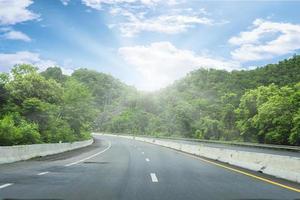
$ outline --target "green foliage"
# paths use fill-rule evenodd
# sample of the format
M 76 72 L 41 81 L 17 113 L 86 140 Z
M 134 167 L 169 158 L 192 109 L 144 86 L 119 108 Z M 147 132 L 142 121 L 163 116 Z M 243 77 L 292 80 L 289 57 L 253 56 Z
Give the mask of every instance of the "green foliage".
M 61 142 L 72 142 L 79 139 L 83 139 L 81 136 L 79 137 L 76 136 L 68 123 L 68 122 L 60 118 L 57 118 L 51 117 L 47 123 L 47 130 L 46 128 L 43 132 L 44 140 L 46 142 L 54 143 Z
M 299 145 L 299 114 L 295 114 L 300 106 L 300 88 L 300 56 L 294 56 L 293 58 L 253 70 L 245 71 L 236 71 L 228 72 L 223 70 L 207 69 L 200 69 L 190 73 L 184 78 L 175 82 L 170 86 L 157 92 L 145 94 L 146 93 L 131 93 L 123 97 L 127 101 L 121 101 L 115 100 L 111 107 L 100 113 L 101 119 L 101 123 L 95 123 L 96 130 L 123 133 L 135 133 L 153 135 L 165 135 L 170 136 L 193 137 L 205 139 L 235 140 L 240 141 L 281 144 L 286 144 Z M 136 119 L 137 117 L 143 119 L 142 122 Z
M 17 134 L 22 136 L 18 144 L 30 144 L 41 143 L 41 139 L 40 135 L 38 131 L 38 125 L 36 124 L 26 122 L 28 121 L 22 120 L 21 120 L 18 125 L 18 129 L 17 132 L 19 133 Z
M 6 73 L 0 73 L 0 85 L 5 85 L 9 80 L 9 75 Z
M 293 126 L 292 131 L 288 139 L 290 144 L 295 145 L 300 145 L 300 108 L 297 113 L 294 114 L 293 119 Z
M 245 140 L 249 140 L 250 136 L 252 140 L 264 143 L 281 144 L 294 144 L 298 142 L 290 142 L 295 140 L 297 133 L 294 131 L 295 136 L 290 136 L 292 130 L 296 130 L 293 126 L 293 116 L 296 111 L 295 98 L 296 88 L 287 86 L 280 88 L 273 84 L 268 86 L 262 86 L 247 92 L 242 96 L 240 106 L 236 111 L 238 115 L 237 127 L 238 127 Z
M 25 75 L 30 74 L 37 72 L 37 69 L 39 68 L 26 64 L 21 64 L 23 65 L 18 65 L 14 67 L 11 71 L 12 74 L 14 78 L 20 77 Z
M 9 92 L 12 100 L 16 105 L 20 105 L 25 99 L 30 98 L 36 98 L 46 102 L 55 104 L 60 102 L 62 93 L 62 89 L 60 85 L 56 81 L 52 80 L 47 80 L 42 76 L 35 71 L 35 68 L 31 68 L 27 65 L 20 65 L 12 69 L 13 79 L 6 84 L 5 87 Z
M 4 109 L 6 104 L 7 104 L 9 97 L 9 93 L 5 87 L 5 85 L 9 80 L 9 75 L 5 73 L 0 73 L 0 115 L 4 114 Z
M 11 77 L 6 74 L 0 74 L 0 145 L 23 144 L 45 142 L 73 141 L 89 138 L 90 130 L 120 133 L 190 137 L 220 140 L 230 140 L 265 143 L 279 144 L 300 145 L 300 56 L 294 56 L 293 58 L 252 70 L 228 71 L 212 69 L 199 69 L 190 73 L 185 77 L 166 88 L 159 91 L 150 93 L 140 92 L 133 88 L 126 85 L 109 75 L 86 69 L 78 69 L 70 76 L 63 75 L 61 69 L 57 67 L 50 68 L 39 74 L 36 68 L 29 65 L 16 66 L 11 73 Z
M 89 133 L 91 125 L 95 117 L 93 98 L 88 88 L 81 83 L 72 78 L 62 75 L 60 68 L 51 68 L 45 71 L 42 75 L 38 73 L 36 68 L 29 65 L 20 65 L 13 68 L 11 72 L 12 76 L 10 80 L 6 74 L 1 74 L 0 87 L 1 92 L 0 99 L 0 115 L 0 145 L 5 145 L 28 144 L 44 142 L 70 142 L 90 138 Z
M 109 75 L 86 69 L 77 69 L 72 75 L 73 78 L 82 83 L 90 90 L 92 94 L 95 98 L 95 102 L 100 109 L 105 107 L 106 106 L 111 104 L 117 99 L 123 95 L 126 90 L 126 86 L 123 84 L 118 80 Z
M 121 114 L 117 116 L 112 118 L 110 126 L 110 130 L 120 133 L 139 134 L 145 134 L 149 121 L 147 114 L 143 112 L 139 112 L 135 110 L 126 110 L 121 113 Z
M 257 114 L 258 112 L 258 108 L 266 102 L 267 102 L 269 97 L 270 98 L 272 95 L 276 95 L 279 91 L 278 87 L 273 84 L 269 86 L 261 86 L 256 89 L 247 91 L 241 98 L 239 107 L 236 110 L 238 120 L 237 121 L 237 128 L 241 131 L 241 135 L 242 135 L 245 141 L 256 141 L 263 142 L 265 137 L 261 134 L 259 134 L 259 127 L 254 125 L 254 118 Z
M 13 116 L 11 115 L 5 115 L 0 121 L 0 137 L 1 145 L 13 145 L 18 144 L 18 140 L 19 142 L 21 137 L 22 137 L 17 130 L 17 126 L 16 128 L 15 123 Z
M 92 102 L 93 98 L 88 88 L 81 83 L 76 80 L 72 78 L 65 83 L 64 93 L 62 97 L 63 101 L 62 110 L 62 118 L 66 120 L 70 126 L 75 135 L 81 137 L 80 133 L 85 131 L 89 130 L 90 126 L 93 121 L 95 114 Z
M 1 145 L 12 145 L 25 144 L 40 143 L 40 135 L 38 131 L 38 127 L 36 124 L 30 123 L 29 123 L 20 117 L 19 115 L 7 114 L 0 121 L 0 137 Z
M 200 139 L 210 139 L 217 140 L 221 138 L 222 128 L 222 127 L 221 123 L 217 120 L 211 119 L 209 117 L 205 117 L 201 119 L 200 125 L 201 129 L 196 131 L 196 133 Z
M 282 144 L 288 144 L 288 138 L 291 131 L 292 126 L 293 110 L 293 105 L 291 102 L 291 95 L 293 92 L 291 88 L 285 87 L 284 88 L 280 88 L 277 94 L 270 95 L 269 99 L 264 103 L 258 107 L 258 111 L 257 115 L 253 118 L 253 125 L 259 130 L 258 132 L 259 138 L 263 138 L 265 143 Z
M 41 75 L 47 79 L 52 79 L 59 83 L 63 84 L 67 79 L 67 76 L 63 74 L 61 68 L 57 67 L 50 67 L 48 68 L 44 71 L 40 73 Z

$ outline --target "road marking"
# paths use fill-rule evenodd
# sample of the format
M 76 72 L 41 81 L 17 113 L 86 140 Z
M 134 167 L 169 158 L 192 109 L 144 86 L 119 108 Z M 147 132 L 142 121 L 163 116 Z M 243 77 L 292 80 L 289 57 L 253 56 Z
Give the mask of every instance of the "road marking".
M 42 172 L 36 175 L 42 176 L 41 175 L 49 174 L 48 173 L 50 172 L 48 171 L 44 172 Z
M 155 173 L 150 173 L 150 175 L 153 183 L 154 182 L 158 182 L 158 181 L 157 177 Z
M 230 167 L 213 161 L 195 156 L 184 152 L 178 152 L 180 153 L 196 159 L 209 163 L 213 165 L 219 166 L 219 167 L 227 169 L 244 175 L 260 180 L 268 183 L 271 184 L 288 189 L 293 191 L 298 192 L 300 193 L 300 189 L 289 186 L 273 181 L 269 179 L 258 176 L 255 175 L 247 172 Z
M 109 140 L 109 146 L 107 147 L 103 150 L 97 153 L 85 158 L 71 163 L 65 165 L 63 166 L 67 167 L 77 164 L 81 162 L 83 162 L 94 157 L 99 155 L 100 154 L 104 153 L 106 151 L 111 148 L 111 143 Z
M 144 154 L 144 152 L 140 152 L 143 154 Z
M 6 184 L 0 185 L 0 189 L 2 189 L 10 186 L 14 184 L 12 183 L 8 183 Z
M 148 162 L 151 160 L 148 158 L 144 159 Z

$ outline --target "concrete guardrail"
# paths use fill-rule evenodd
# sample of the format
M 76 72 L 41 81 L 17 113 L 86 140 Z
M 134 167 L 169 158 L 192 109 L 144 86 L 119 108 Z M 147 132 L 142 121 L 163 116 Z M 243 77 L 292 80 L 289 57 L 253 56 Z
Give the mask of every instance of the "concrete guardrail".
M 70 143 L 60 143 L 38 144 L 27 145 L 5 146 L 0 146 L 0 164 L 6 163 L 10 163 L 18 161 L 25 160 L 36 157 L 45 156 L 59 153 L 84 147 L 89 145 L 93 143 L 93 139 L 88 140 Z
M 196 144 L 186 144 L 173 141 L 167 141 L 154 138 L 141 137 L 118 135 L 120 137 L 146 142 L 170 148 L 182 151 L 188 153 L 208 158 L 251 170 L 257 171 L 280 178 L 300 183 L 300 158 L 296 157 L 277 155 L 253 152 L 234 150 L 224 148 L 210 147 L 205 146 Z

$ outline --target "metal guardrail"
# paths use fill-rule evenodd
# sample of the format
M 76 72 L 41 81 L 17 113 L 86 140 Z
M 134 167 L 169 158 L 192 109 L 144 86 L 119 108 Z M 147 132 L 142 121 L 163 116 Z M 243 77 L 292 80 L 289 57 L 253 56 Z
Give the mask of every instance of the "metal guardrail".
M 127 134 L 113 133 L 119 135 L 124 135 L 140 137 L 155 138 L 173 140 L 178 140 L 194 142 L 203 143 L 222 144 L 226 145 L 230 145 L 247 147 L 260 148 L 278 150 L 282 150 L 289 151 L 300 152 L 300 146 L 281 145 L 265 144 L 254 143 L 246 142 L 237 142 L 229 141 L 211 140 L 197 139 L 191 138 L 173 137 L 157 136 L 139 135 L 131 134 Z
M 180 140 L 187 141 L 203 143 L 210 143 L 219 144 L 230 145 L 241 146 L 257 148 L 275 149 L 279 150 L 294 151 L 299 151 L 300 153 L 300 147 L 298 146 L 281 145 L 263 144 L 256 143 L 242 142 L 223 141 L 211 140 L 194 139 L 190 138 L 181 138 L 165 137 L 161 137 L 159 138 L 163 139 Z

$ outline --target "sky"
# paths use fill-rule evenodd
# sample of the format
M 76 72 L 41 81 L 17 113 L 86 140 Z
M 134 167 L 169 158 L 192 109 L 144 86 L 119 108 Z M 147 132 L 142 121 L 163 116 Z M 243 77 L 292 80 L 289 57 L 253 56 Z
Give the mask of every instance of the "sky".
M 162 88 L 183 77 L 191 71 L 201 68 L 211 68 L 229 70 L 248 70 L 271 63 L 275 63 L 300 52 L 300 1 L 238 1 L 226 0 L 220 1 L 208 0 L 204 1 L 196 0 L 0 0 L 0 72 L 8 72 L 16 64 L 26 63 L 37 66 L 41 71 L 52 66 L 60 66 L 65 74 L 70 74 L 78 68 L 86 68 L 110 74 L 127 84 L 135 86 L 140 90 L 152 91 Z

